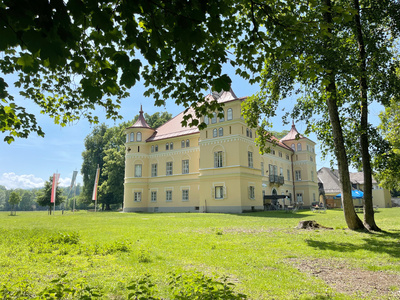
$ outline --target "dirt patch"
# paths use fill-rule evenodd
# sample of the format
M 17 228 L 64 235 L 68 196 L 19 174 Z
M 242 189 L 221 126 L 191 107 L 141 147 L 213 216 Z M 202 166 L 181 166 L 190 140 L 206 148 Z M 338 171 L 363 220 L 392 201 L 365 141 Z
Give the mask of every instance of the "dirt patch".
M 301 220 L 296 228 L 299 229 L 328 229 L 332 230 L 334 228 L 324 226 L 318 223 L 314 220 Z
M 308 260 L 290 259 L 291 263 L 300 271 L 321 279 L 338 292 L 361 298 L 364 297 L 371 297 L 374 299 L 400 299 L 400 277 L 399 275 L 381 271 L 370 271 L 352 267 L 340 261 L 331 259 L 314 259 Z

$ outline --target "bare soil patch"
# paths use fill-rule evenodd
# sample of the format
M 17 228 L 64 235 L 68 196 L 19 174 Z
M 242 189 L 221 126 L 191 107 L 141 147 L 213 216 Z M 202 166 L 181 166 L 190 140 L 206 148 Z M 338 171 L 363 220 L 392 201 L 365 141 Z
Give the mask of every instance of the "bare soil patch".
M 373 299 L 400 299 L 400 276 L 396 274 L 392 274 L 384 271 L 370 271 L 352 267 L 344 262 L 331 259 L 312 259 L 308 260 L 298 259 L 290 259 L 291 262 L 299 271 L 321 279 L 327 283 L 332 288 L 338 292 L 359 298 L 370 297 Z

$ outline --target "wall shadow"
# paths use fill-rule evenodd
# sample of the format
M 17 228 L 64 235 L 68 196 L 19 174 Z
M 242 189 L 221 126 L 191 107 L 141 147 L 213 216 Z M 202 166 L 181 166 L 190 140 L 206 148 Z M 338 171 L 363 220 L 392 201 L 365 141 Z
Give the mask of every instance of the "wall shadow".
M 313 216 L 313 214 L 309 213 L 303 213 L 299 214 L 298 212 L 293 213 L 288 211 L 280 210 L 278 211 L 264 211 L 246 212 L 239 214 L 235 214 L 233 215 L 241 216 L 245 216 L 265 218 L 274 218 L 289 219 L 293 219 L 308 218 L 309 216 Z M 305 211 L 301 211 L 299 212 L 303 212 Z

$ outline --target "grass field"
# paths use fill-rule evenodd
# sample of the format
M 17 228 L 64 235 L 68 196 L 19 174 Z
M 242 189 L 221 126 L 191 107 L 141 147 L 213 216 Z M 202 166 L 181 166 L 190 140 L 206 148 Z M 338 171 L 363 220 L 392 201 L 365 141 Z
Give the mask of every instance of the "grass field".
M 0 299 L 29 298 L 57 299 L 69 294 L 74 298 L 93 298 L 97 295 L 103 299 L 125 299 L 141 295 L 148 300 L 152 292 L 154 299 L 194 299 L 196 294 L 202 287 L 209 291 L 224 287 L 231 290 L 226 299 L 232 298 L 239 293 L 253 299 L 400 299 L 400 273 L 400 208 L 380 209 L 376 216 L 377 224 L 387 232 L 373 234 L 346 230 L 342 211 L 330 210 L 325 214 L 314 214 L 309 211 L 301 211 L 295 214 L 280 212 L 261 212 L 237 215 L 233 214 L 195 214 L 191 213 L 167 214 L 83 212 L 49 215 L 45 212 L 18 212 L 17 216 L 9 216 L 9 212 L 0 212 Z M 312 272 L 306 272 L 308 262 L 321 270 L 327 265 L 335 276 L 341 270 L 351 277 L 368 274 L 376 277 L 351 278 L 362 285 L 371 278 L 389 278 L 386 289 L 363 293 L 354 285 L 354 291 L 345 293 Z M 323 225 L 334 229 L 304 230 L 296 229 L 298 222 L 305 219 L 314 220 Z M 197 299 L 212 299 L 216 296 L 211 296 Z

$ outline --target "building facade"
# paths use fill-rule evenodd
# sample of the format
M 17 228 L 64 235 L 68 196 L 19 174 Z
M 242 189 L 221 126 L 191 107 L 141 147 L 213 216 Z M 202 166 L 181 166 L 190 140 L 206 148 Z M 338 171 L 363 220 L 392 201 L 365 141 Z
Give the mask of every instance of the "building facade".
M 150 128 L 144 119 L 142 109 L 137 123 L 126 129 L 126 147 L 124 197 L 124 212 L 206 212 L 239 213 L 247 211 L 264 209 L 264 196 L 273 195 L 283 197 L 292 202 L 298 201 L 307 206 L 318 199 L 318 186 L 315 155 L 315 143 L 299 134 L 294 125 L 286 136 L 272 145 L 270 153 L 261 155 L 255 143 L 256 132 L 248 127 L 241 116 L 241 104 L 246 98 L 238 98 L 232 90 L 217 95 L 219 102 L 224 104 L 224 118 L 219 118 L 215 112 L 212 118 L 205 117 L 202 121 L 208 124 L 206 129 L 200 130 L 195 127 L 182 127 L 181 123 L 184 113 L 178 115 L 157 129 Z

